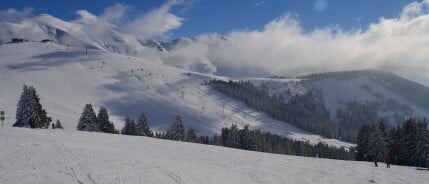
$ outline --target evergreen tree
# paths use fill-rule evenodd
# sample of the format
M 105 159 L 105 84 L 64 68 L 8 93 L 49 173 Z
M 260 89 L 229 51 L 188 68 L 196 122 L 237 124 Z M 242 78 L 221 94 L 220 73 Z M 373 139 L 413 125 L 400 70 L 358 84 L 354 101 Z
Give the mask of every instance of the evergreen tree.
M 109 118 L 107 110 L 105 107 L 101 106 L 98 114 L 96 118 L 96 130 L 99 131 L 107 133 L 113 133 L 115 132 L 115 128 L 113 123 L 109 121 Z
M 413 118 L 408 118 L 406 122 L 404 124 L 401 129 L 401 136 L 399 149 L 399 153 L 400 163 L 403 164 L 411 165 L 412 164 L 411 159 L 414 153 L 411 152 L 414 146 L 415 136 L 417 133 L 417 120 Z
M 96 131 L 97 129 L 96 124 L 97 126 L 96 116 L 91 104 L 86 104 L 79 120 L 78 127 L 77 125 L 77 130 L 84 131 Z
M 384 159 L 388 156 L 389 152 L 388 142 L 385 140 L 384 133 L 378 128 L 380 127 L 375 126 L 373 129 L 373 130 L 370 135 L 368 147 L 369 147 L 368 154 L 369 156 L 374 157 L 378 160 L 380 161 L 384 161 Z
M 40 99 L 36 92 L 35 88 L 31 86 L 29 87 L 24 85 L 22 94 L 19 101 L 17 106 L 16 117 L 16 123 L 12 126 L 19 127 L 42 128 L 48 128 L 48 127 L 52 120 L 51 118 L 47 116 L 47 113 L 40 103 Z
M 241 147 L 240 140 L 239 132 L 238 127 L 234 124 L 232 124 L 230 129 L 227 128 L 223 129 L 221 137 L 222 137 L 223 142 L 224 146 L 234 148 L 239 148 Z
M 197 141 L 197 137 L 193 128 L 191 127 L 189 127 L 186 135 L 186 141 L 189 142 L 195 142 Z
M 23 89 L 20 98 L 18 102 L 16 113 L 16 121 L 14 125 L 12 126 L 17 127 L 30 127 L 29 118 L 31 116 L 32 112 L 29 111 L 32 109 L 34 108 L 32 107 L 27 106 L 31 104 L 27 103 L 30 101 L 30 96 L 28 91 L 28 87 L 25 85 L 24 84 Z
M 410 150 L 408 150 L 409 162 L 411 164 L 415 166 L 425 166 L 426 164 L 426 156 L 429 152 L 428 144 L 429 140 L 428 127 L 428 123 L 425 121 L 421 121 L 423 122 L 418 122 L 416 128 L 416 132 L 413 138 L 412 144 L 410 144 Z
M 146 136 L 153 137 L 153 133 L 150 128 L 149 125 L 148 121 L 143 112 L 142 112 L 139 117 L 137 123 L 136 127 L 137 133 L 138 135 L 142 136 Z
M 62 129 L 64 129 L 60 121 L 60 120 L 57 119 L 55 124 L 55 128 Z
M 182 123 L 181 117 L 178 114 L 175 119 L 175 121 L 172 125 L 167 131 L 166 135 L 167 139 L 180 141 L 184 141 L 185 139 L 185 131 L 184 127 Z
M 30 86 L 28 89 L 30 93 L 31 98 L 34 105 L 33 107 L 35 108 L 34 111 L 36 114 L 35 121 L 34 119 L 35 127 L 38 128 L 48 128 L 52 120 L 51 118 L 47 116 L 47 113 L 45 109 L 43 109 L 42 105 L 41 105 L 39 96 L 38 96 L 34 87 Z
M 369 136 L 372 131 L 370 127 L 367 125 L 363 125 L 358 134 L 357 140 L 357 144 L 356 151 L 357 151 L 356 158 L 358 160 L 368 160 L 370 159 L 367 154 L 368 154 L 369 148 Z
M 400 153 L 400 141 L 402 137 L 402 132 L 401 127 L 395 127 L 397 128 L 392 128 L 389 133 L 390 141 L 390 145 L 391 159 L 393 163 L 398 164 L 399 164 L 401 159 L 400 156 L 402 156 L 398 153 Z
M 248 150 L 252 150 L 256 151 L 260 148 L 256 147 L 256 143 L 253 143 L 253 141 L 254 137 L 252 137 L 250 132 L 249 127 L 247 124 L 243 129 L 239 130 L 239 137 L 241 148 L 242 149 Z
M 132 119 L 128 117 L 126 117 L 125 122 L 125 124 L 122 130 L 121 131 L 122 134 L 127 135 L 138 135 L 137 133 L 136 126 L 133 119 Z

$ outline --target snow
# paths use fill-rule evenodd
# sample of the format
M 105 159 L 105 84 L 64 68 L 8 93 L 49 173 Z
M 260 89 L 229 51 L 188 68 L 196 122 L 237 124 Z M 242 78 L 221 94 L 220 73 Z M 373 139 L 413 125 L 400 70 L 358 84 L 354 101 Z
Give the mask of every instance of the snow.
M 335 184 L 353 183 L 360 184 L 368 183 L 415 184 L 429 183 L 429 175 L 427 170 L 411 167 L 393 165 L 389 170 L 382 163 L 375 169 L 372 162 L 347 161 L 280 155 L 256 152 L 205 145 L 170 141 L 151 138 L 75 131 L 71 130 L 33 129 L 5 127 L 0 127 L 0 183 L 4 184 L 27 183 L 156 183 L 184 183 L 188 184 L 199 183 L 287 183 L 302 184 L 306 183 Z
M 252 128 L 259 128 L 263 131 L 268 131 L 295 139 L 308 141 L 312 143 L 324 142 L 331 145 L 349 147 L 354 145 L 333 139 L 328 139 L 306 132 L 286 123 L 274 120 L 265 114 L 249 108 L 243 103 L 229 98 L 204 84 L 204 80 L 215 78 L 224 80 L 235 79 L 193 72 L 169 66 L 150 60 L 144 59 L 92 49 L 88 49 L 88 55 L 84 48 L 70 47 L 53 43 L 42 44 L 30 42 L 31 43 L 4 44 L 0 46 L 0 78 L 1 82 L 0 95 L 0 108 L 6 111 L 7 126 L 11 126 L 14 121 L 16 106 L 24 84 L 33 85 L 41 98 L 42 104 L 54 121 L 58 118 L 66 129 L 75 129 L 85 104 L 92 103 L 97 114 L 100 106 L 105 106 L 116 128 L 122 129 L 125 116 L 130 116 L 136 120 L 140 113 L 144 112 L 152 129 L 156 131 L 166 131 L 174 121 L 175 114 L 180 114 L 186 129 L 191 125 L 196 131 L 197 135 L 211 135 L 220 132 L 221 128 L 235 124 L 241 127 L 248 125 Z
M 290 96 L 306 94 L 305 93 L 310 89 L 314 88 L 319 90 L 323 93 L 325 105 L 330 112 L 330 116 L 332 120 L 336 121 L 336 113 L 338 109 L 344 108 L 345 103 L 355 100 L 363 103 L 366 102 L 373 102 L 377 100 L 375 96 L 376 93 L 381 94 L 385 100 L 391 98 L 396 100 L 400 104 L 404 104 L 410 107 L 413 111 L 413 116 L 420 117 L 429 117 L 429 111 L 405 99 L 399 95 L 389 90 L 372 80 L 368 76 L 362 75 L 356 76 L 358 77 L 347 79 L 341 79 L 329 78 L 313 80 L 301 80 L 293 79 L 273 80 L 263 80 L 247 79 L 256 85 L 261 86 L 263 85 L 266 90 L 272 95 L 277 94 L 281 94 L 285 95 L 287 101 Z M 389 112 L 378 112 L 380 117 L 384 117 Z M 365 90 L 363 86 L 366 86 L 370 91 Z M 286 92 L 290 91 L 290 95 Z

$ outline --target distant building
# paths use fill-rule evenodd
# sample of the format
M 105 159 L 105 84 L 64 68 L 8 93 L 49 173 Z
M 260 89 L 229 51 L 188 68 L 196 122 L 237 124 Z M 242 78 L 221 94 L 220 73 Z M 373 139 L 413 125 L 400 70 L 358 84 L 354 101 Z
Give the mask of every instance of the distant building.
M 22 38 L 12 38 L 11 42 L 9 43 L 16 43 L 29 42 L 29 40 Z
M 53 40 L 49 39 L 43 39 L 45 40 L 41 40 L 40 43 L 46 43 L 53 42 Z

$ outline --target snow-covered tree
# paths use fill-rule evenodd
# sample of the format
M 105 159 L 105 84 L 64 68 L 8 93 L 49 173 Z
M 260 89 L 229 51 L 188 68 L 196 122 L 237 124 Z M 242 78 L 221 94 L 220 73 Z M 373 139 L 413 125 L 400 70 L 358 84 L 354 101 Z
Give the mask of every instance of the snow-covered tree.
M 189 127 L 186 135 L 186 141 L 189 142 L 196 142 L 197 138 L 197 137 L 193 128 L 191 127 Z
M 372 130 L 371 129 L 368 125 L 364 125 L 360 130 L 358 134 L 357 141 L 357 145 L 356 149 L 357 153 L 356 158 L 358 160 L 367 160 L 371 159 L 367 156 L 369 149 L 369 141 L 370 135 Z
M 60 121 L 60 120 L 57 119 L 55 124 L 55 128 L 62 129 L 64 129 Z
M 49 125 L 52 120 L 51 118 L 47 116 L 47 113 L 40 103 L 40 99 L 36 92 L 35 88 L 31 86 L 29 87 L 24 85 L 22 94 L 19 101 L 17 106 L 16 117 L 16 123 L 12 126 L 19 127 L 44 128 L 48 128 Z
M 184 141 L 185 139 L 185 131 L 184 127 L 182 123 L 181 117 L 178 114 L 175 119 L 175 121 L 172 125 L 167 131 L 166 135 L 167 139 L 180 141 Z
M 105 107 L 101 106 L 98 114 L 96 118 L 96 127 L 97 131 L 99 131 L 107 133 L 113 133 L 115 132 L 115 128 L 113 123 L 109 121 L 109 118 L 107 110 Z
M 31 111 L 32 107 L 28 107 L 27 105 L 30 99 L 28 88 L 25 84 L 23 87 L 23 90 L 20 97 L 20 98 L 18 102 L 16 113 L 16 121 L 14 125 L 12 126 L 17 127 L 30 127 L 29 121 L 28 121 L 31 114 L 30 109 Z
M 153 137 L 153 133 L 150 128 L 149 125 L 148 121 L 144 114 L 145 113 L 141 113 L 137 121 L 136 127 L 137 133 L 138 135 L 145 136 Z
M 91 104 L 86 104 L 83 111 L 78 124 L 77 129 L 81 131 L 96 131 L 96 116 Z
M 385 134 L 379 129 L 380 128 L 376 126 L 372 129 L 374 130 L 371 132 L 368 144 L 368 149 L 369 147 L 368 154 L 369 156 L 374 157 L 380 161 L 384 161 L 384 159 L 388 156 L 389 152 L 389 147 L 388 143 L 385 138 L 383 134 Z
M 134 122 L 134 120 L 129 117 L 126 117 L 125 122 L 125 124 L 122 130 L 121 131 L 122 134 L 127 135 L 138 135 L 137 133 L 136 126 Z
M 429 139 L 428 125 L 427 122 L 419 122 L 418 124 L 417 122 L 416 132 L 413 138 L 412 144 L 410 144 L 410 148 L 407 155 L 408 155 L 409 163 L 416 166 L 425 166 L 426 164 L 426 157 L 428 153 L 429 155 L 429 149 L 428 145 Z
M 47 113 L 45 109 L 43 109 L 42 105 L 41 105 L 39 96 L 38 96 L 34 87 L 30 86 L 29 89 L 30 95 L 33 101 L 37 118 L 36 117 L 35 126 L 37 128 L 48 128 L 52 120 L 51 118 L 47 116 Z
M 255 148 L 255 142 L 254 144 L 250 133 L 249 127 L 247 124 L 243 129 L 239 130 L 239 137 L 241 148 L 242 149 L 250 150 L 254 150 Z
M 401 128 L 401 136 L 399 144 L 399 157 L 402 165 L 403 164 L 411 164 L 410 160 L 413 154 L 409 151 L 412 149 L 415 140 L 415 136 L 417 132 L 417 120 L 413 118 L 408 118 Z
M 222 129 L 222 133 L 221 135 L 224 146 L 229 147 L 235 148 L 239 148 L 241 147 L 240 140 L 239 131 L 237 126 L 233 124 L 229 129 L 227 128 Z

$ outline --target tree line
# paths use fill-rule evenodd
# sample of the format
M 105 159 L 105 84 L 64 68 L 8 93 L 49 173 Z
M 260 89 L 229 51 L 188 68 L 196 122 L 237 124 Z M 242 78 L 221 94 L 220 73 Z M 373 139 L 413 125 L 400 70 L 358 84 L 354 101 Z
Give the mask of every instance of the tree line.
M 271 117 L 278 120 L 290 123 L 302 129 L 318 135 L 322 135 L 328 138 L 332 138 L 344 140 L 350 142 L 356 142 L 356 138 L 358 130 L 346 127 L 341 124 L 334 123 L 329 120 L 329 112 L 320 101 L 321 96 L 322 94 L 316 90 L 310 90 L 307 94 L 300 96 L 295 96 L 287 103 L 282 95 L 271 95 L 266 91 L 257 87 L 250 82 L 246 81 L 233 82 L 233 81 L 212 80 L 207 83 L 216 90 L 232 98 L 242 101 L 249 107 L 267 114 Z
M 405 122 L 398 126 L 389 128 L 384 121 L 380 121 L 378 124 L 368 125 L 364 125 L 360 130 L 357 139 L 356 156 L 356 160 L 379 161 L 383 161 L 389 157 L 394 164 L 414 166 L 425 166 L 429 167 L 429 138 L 428 121 L 425 119 L 408 118 Z
M 101 106 L 97 114 L 94 111 L 92 104 L 86 104 L 79 119 L 76 129 L 80 131 L 100 132 L 118 134 L 137 136 L 145 136 L 178 141 L 182 141 L 205 144 L 235 148 L 254 151 L 302 156 L 317 157 L 337 159 L 350 160 L 354 159 L 354 153 L 353 148 L 349 149 L 332 147 L 321 143 L 314 145 L 307 142 L 288 139 L 274 134 L 262 132 L 259 130 L 252 130 L 247 126 L 241 129 L 234 125 L 222 129 L 221 134 L 212 136 L 204 135 L 197 136 L 195 131 L 191 126 L 186 130 L 184 127 L 181 116 L 177 115 L 170 127 L 166 132 L 152 132 L 149 122 L 144 113 L 141 113 L 136 122 L 131 117 L 126 117 L 124 126 L 120 131 L 115 128 L 114 123 L 110 121 L 108 112 L 105 107 Z M 41 128 L 49 128 L 52 118 L 48 117 L 46 111 L 40 103 L 40 99 L 36 92 L 35 88 L 31 86 L 24 86 L 20 99 L 17 106 L 16 122 L 13 126 L 18 127 Z M 55 124 L 58 129 L 63 127 L 58 119 Z
M 190 126 L 186 132 L 180 115 L 176 115 L 174 122 L 166 132 L 156 132 L 155 135 L 150 128 L 149 123 L 144 113 L 141 113 L 136 123 L 131 117 L 126 117 L 124 126 L 120 132 L 122 135 L 145 136 L 177 141 L 182 141 L 205 144 L 221 146 L 241 149 L 255 151 L 272 153 L 293 155 L 313 157 L 317 157 L 346 160 L 354 160 L 354 147 L 349 150 L 342 148 L 332 147 L 321 143 L 314 145 L 308 142 L 292 140 L 274 134 L 261 132 L 260 130 L 250 130 L 248 126 L 240 129 L 235 125 L 223 128 L 220 135 L 206 136 L 197 136 L 193 128 Z M 110 129 L 105 129 L 97 128 L 109 122 L 107 112 L 104 107 L 100 108 L 104 118 L 99 118 L 101 113 L 96 117 L 92 110 L 91 104 L 87 104 L 81 116 L 77 129 L 83 131 L 95 131 L 109 133 L 119 133 L 119 131 L 110 131 Z M 104 123 L 97 119 L 105 119 Z

